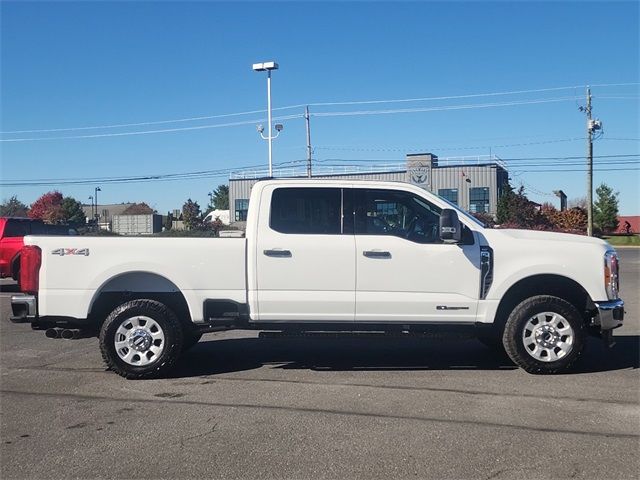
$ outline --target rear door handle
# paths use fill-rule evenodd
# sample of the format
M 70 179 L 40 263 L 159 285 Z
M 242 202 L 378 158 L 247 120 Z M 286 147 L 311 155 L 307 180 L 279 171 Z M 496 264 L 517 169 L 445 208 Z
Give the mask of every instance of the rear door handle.
M 264 255 L 271 257 L 285 258 L 292 257 L 292 254 L 290 250 L 282 249 L 268 249 L 263 251 Z
M 388 251 L 374 250 L 370 250 L 368 251 L 363 251 L 363 255 L 366 257 L 371 258 L 391 258 L 391 253 Z

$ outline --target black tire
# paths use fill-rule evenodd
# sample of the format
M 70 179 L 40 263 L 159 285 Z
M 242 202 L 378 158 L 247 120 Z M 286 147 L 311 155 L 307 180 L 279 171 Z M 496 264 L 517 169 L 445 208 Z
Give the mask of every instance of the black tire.
M 189 331 L 185 331 L 184 334 L 182 349 L 182 352 L 185 352 L 195 346 L 201 339 L 203 334 L 198 332 Z
M 558 297 L 543 295 L 529 298 L 517 305 L 507 319 L 503 335 L 503 344 L 506 351 L 512 361 L 529 373 L 536 374 L 554 374 L 568 369 L 581 355 L 585 347 L 586 329 L 585 324 L 580 314 L 572 304 Z M 541 327 L 546 326 L 548 322 L 557 321 L 561 329 L 553 330 L 553 334 L 562 341 L 561 346 L 548 347 L 553 344 L 553 337 L 550 344 L 541 344 L 543 334 L 536 323 L 533 327 L 530 322 L 539 322 Z M 547 312 L 558 315 L 555 321 L 551 315 L 539 315 Z M 571 337 L 571 344 L 564 342 Z M 572 336 L 562 334 L 563 330 Z M 552 360 L 555 356 L 560 358 Z
M 122 304 L 112 311 L 105 321 L 100 331 L 99 340 L 102 356 L 107 368 L 128 379 L 143 379 L 156 378 L 162 376 L 173 367 L 182 350 L 183 340 L 183 331 L 180 322 L 174 313 L 163 304 L 155 300 L 137 299 Z M 162 349 L 155 359 L 153 351 L 145 361 L 150 363 L 142 365 L 136 365 L 126 362 L 118 353 L 115 343 L 117 338 L 124 338 L 117 332 L 120 327 L 126 328 L 127 323 L 134 319 L 139 319 L 143 317 L 151 319 L 156 329 L 160 328 L 164 338 L 160 343 Z M 132 349 L 134 356 L 148 355 L 149 351 L 138 354 Z M 133 326 L 128 330 L 133 330 Z

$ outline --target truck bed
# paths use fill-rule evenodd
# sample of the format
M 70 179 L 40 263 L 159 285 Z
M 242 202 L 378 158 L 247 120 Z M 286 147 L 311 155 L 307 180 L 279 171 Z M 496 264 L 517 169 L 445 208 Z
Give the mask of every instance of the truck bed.
M 246 262 L 245 258 L 246 240 L 242 238 L 173 238 L 61 237 L 26 236 L 25 245 L 36 245 L 42 249 L 42 267 L 40 271 L 40 297 L 39 312 L 41 316 L 69 316 L 79 318 L 85 317 L 98 293 L 106 291 L 126 291 L 129 285 L 135 285 L 138 292 L 142 284 L 145 291 L 154 292 L 167 287 L 182 292 L 190 306 L 202 305 L 207 298 L 223 298 L 242 303 L 246 302 Z M 203 321 L 201 308 L 192 307 L 191 315 L 194 322 Z

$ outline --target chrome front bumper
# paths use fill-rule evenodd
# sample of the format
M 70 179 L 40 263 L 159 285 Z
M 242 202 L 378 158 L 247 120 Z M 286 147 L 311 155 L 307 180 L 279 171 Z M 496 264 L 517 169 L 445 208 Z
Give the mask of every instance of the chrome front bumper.
M 622 326 L 624 317 L 624 302 L 620 299 L 600 302 L 594 302 L 598 311 L 596 320 L 596 324 L 599 325 L 602 331 L 614 329 Z
M 13 295 L 11 299 L 12 314 L 9 318 L 11 322 L 18 323 L 29 323 L 34 322 L 37 318 L 37 298 L 33 295 Z

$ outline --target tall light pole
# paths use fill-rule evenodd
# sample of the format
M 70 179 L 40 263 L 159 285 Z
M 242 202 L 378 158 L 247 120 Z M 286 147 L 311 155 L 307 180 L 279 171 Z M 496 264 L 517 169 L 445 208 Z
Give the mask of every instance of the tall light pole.
M 268 126 L 268 136 L 264 138 L 259 126 L 259 131 L 262 137 L 268 141 L 269 176 L 271 178 L 273 173 L 272 166 L 272 140 L 278 136 L 272 136 L 272 118 L 271 95 L 271 70 L 278 70 L 278 64 L 272 60 L 268 62 L 257 63 L 252 65 L 253 71 L 267 71 L 267 92 Z M 281 127 L 278 134 L 282 129 Z
M 94 192 L 95 208 L 95 215 L 96 225 L 97 227 L 99 222 L 98 203 L 98 191 L 102 191 L 100 187 L 96 187 Z
M 90 196 L 88 197 L 91 203 L 91 218 L 94 218 L 94 211 L 93 196 Z

